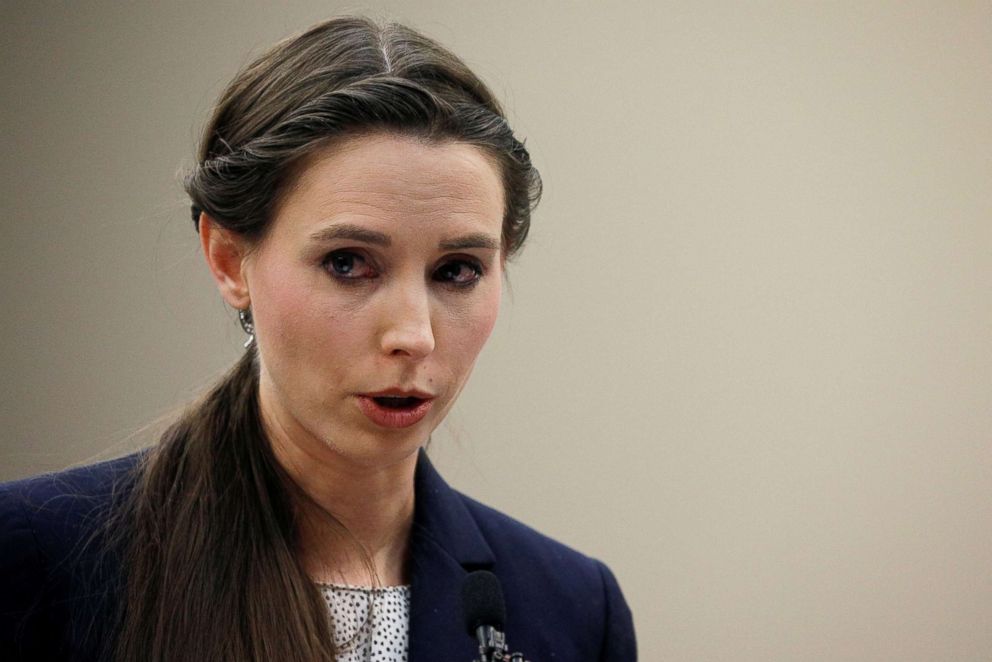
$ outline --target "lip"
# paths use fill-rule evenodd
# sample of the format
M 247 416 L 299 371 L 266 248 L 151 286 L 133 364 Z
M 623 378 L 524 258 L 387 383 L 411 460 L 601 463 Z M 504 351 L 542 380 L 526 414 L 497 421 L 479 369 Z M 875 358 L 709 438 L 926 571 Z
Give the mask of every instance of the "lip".
M 415 390 L 406 390 L 399 388 L 390 388 L 382 391 L 359 394 L 359 397 L 382 397 L 386 396 L 407 397 L 414 397 L 425 400 L 433 399 L 433 395 L 423 391 Z
M 358 407 L 372 423 L 384 428 L 399 429 L 412 426 L 424 419 L 430 411 L 433 405 L 433 397 L 420 391 L 406 391 L 399 389 L 390 389 L 374 393 L 362 394 L 356 396 Z M 422 400 L 413 407 L 398 409 L 385 407 L 376 402 L 373 398 L 382 396 L 415 397 Z

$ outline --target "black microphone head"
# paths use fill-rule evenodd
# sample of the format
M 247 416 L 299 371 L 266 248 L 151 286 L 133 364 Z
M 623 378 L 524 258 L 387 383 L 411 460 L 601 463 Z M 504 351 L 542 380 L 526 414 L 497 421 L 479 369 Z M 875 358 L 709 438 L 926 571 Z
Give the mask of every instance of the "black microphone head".
M 464 580 L 462 588 L 462 599 L 466 628 L 469 635 L 474 637 L 478 627 L 485 625 L 494 627 L 499 630 L 503 629 L 505 621 L 505 606 L 502 591 L 498 578 L 489 571 L 480 570 L 469 573 Z

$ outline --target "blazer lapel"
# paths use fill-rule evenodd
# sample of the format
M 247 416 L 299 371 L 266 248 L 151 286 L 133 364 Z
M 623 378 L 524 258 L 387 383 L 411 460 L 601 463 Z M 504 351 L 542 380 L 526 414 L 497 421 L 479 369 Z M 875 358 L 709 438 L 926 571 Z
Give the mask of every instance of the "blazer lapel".
M 460 661 L 469 662 L 478 652 L 478 646 L 465 630 L 461 604 L 461 585 L 470 570 L 491 568 L 494 561 L 493 553 L 460 495 L 447 485 L 429 462 L 425 452 L 421 449 L 415 474 L 415 509 L 411 540 L 410 566 L 411 586 L 411 602 L 408 662 Z

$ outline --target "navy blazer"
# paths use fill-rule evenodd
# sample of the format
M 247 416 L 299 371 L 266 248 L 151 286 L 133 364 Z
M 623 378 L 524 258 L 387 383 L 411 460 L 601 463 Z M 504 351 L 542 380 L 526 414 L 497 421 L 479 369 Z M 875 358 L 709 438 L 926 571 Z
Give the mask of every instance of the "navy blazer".
M 471 662 L 478 654 L 477 644 L 464 630 L 460 593 L 463 579 L 470 570 L 488 569 L 500 579 L 506 604 L 506 639 L 511 650 L 523 653 L 530 662 L 631 662 L 637 659 L 632 617 L 614 576 L 607 567 L 450 488 L 421 451 L 415 474 L 415 507 L 410 556 L 411 597 L 409 662 Z M 102 541 L 107 514 L 129 493 L 138 454 L 111 461 L 0 485 L 0 657 L 4 660 L 59 660 L 86 661 L 106 659 L 101 647 L 108 640 L 109 616 L 117 602 L 120 580 L 118 557 Z

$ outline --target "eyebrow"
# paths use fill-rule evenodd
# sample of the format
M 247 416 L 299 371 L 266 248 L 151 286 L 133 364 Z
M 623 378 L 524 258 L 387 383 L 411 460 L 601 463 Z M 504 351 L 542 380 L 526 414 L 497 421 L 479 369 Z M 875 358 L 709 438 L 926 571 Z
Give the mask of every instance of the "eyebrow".
M 393 244 L 390 237 L 383 233 L 352 224 L 342 223 L 321 229 L 311 234 L 310 239 L 314 241 L 323 242 L 341 239 L 347 239 L 389 248 Z M 473 233 L 440 242 L 439 247 L 444 250 L 479 249 L 498 250 L 502 247 L 498 239 L 483 233 Z
M 311 240 L 323 242 L 338 239 L 348 239 L 385 247 L 390 246 L 392 242 L 388 235 L 351 224 L 337 224 L 332 226 L 324 228 L 315 232 L 310 235 Z
M 489 235 L 481 233 L 473 233 L 453 239 L 440 242 L 439 247 L 444 250 L 455 250 L 475 248 L 479 249 L 500 250 L 500 241 Z

